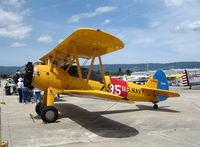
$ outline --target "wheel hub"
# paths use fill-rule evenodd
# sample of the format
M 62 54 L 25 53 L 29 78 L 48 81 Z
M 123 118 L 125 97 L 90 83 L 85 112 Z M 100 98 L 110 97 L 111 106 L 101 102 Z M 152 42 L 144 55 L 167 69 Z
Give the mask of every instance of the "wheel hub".
M 46 112 L 45 117 L 49 119 L 49 120 L 53 120 L 55 116 L 55 113 L 52 111 L 50 110 Z

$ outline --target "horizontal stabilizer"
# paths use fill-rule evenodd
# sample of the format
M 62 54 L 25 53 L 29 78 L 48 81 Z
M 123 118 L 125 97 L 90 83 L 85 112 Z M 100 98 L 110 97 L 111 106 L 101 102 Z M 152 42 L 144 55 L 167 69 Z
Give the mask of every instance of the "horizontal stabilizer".
M 144 93 L 148 92 L 158 94 L 162 96 L 167 98 L 172 97 L 178 97 L 181 95 L 179 93 L 171 91 L 165 90 L 157 89 L 146 87 L 142 87 L 142 89 L 144 92 Z

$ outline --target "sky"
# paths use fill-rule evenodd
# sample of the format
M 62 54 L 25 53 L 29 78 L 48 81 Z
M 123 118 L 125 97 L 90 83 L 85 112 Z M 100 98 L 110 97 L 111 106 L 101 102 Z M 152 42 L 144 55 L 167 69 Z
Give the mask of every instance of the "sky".
M 0 66 L 21 66 L 25 64 L 29 61 L 36 62 L 41 57 L 51 50 L 60 42 L 78 28 L 83 27 L 99 29 L 102 31 L 110 33 L 121 39 L 125 44 L 125 48 L 119 51 L 103 56 L 103 64 L 124 64 L 147 63 L 163 63 L 187 61 L 200 61 L 200 0 L 61 0 L 0 0 Z

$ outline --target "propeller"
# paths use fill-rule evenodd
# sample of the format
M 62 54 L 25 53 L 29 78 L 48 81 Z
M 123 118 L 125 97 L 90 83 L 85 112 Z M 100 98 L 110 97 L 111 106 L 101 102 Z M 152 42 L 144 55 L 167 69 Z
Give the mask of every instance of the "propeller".
M 24 82 L 24 86 L 30 88 L 28 89 L 32 89 L 35 87 L 32 86 L 33 74 L 34 70 L 34 66 L 32 62 L 28 62 L 25 67 Z

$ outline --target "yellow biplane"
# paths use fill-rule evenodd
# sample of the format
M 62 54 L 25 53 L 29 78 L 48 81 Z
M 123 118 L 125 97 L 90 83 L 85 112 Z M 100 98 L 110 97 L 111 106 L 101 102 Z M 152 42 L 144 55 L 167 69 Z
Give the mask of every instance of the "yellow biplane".
M 77 30 L 59 44 L 51 51 L 40 59 L 43 64 L 38 64 L 34 66 L 34 70 L 31 72 L 27 72 L 24 81 L 33 81 L 29 83 L 33 86 L 38 88 L 44 91 L 43 99 L 36 105 L 35 109 L 37 114 L 41 116 L 42 120 L 47 123 L 55 122 L 58 117 L 58 110 L 54 106 L 55 94 L 73 94 L 93 96 L 96 98 L 101 98 L 118 101 L 124 101 L 128 102 L 141 101 L 151 102 L 154 103 L 154 109 L 159 109 L 157 104 L 159 101 L 163 101 L 170 97 L 177 97 L 180 95 L 175 92 L 169 91 L 167 80 L 165 74 L 161 70 L 156 72 L 147 82 L 145 85 L 139 85 L 128 82 L 118 79 L 107 76 L 105 76 L 103 67 L 102 62 L 101 56 L 118 50 L 123 48 L 124 46 L 123 42 L 114 36 L 104 32 L 98 30 L 87 28 L 82 28 Z M 101 76 L 93 71 L 93 65 L 96 58 L 99 62 Z M 80 62 L 81 58 L 91 61 L 89 68 L 81 67 Z

